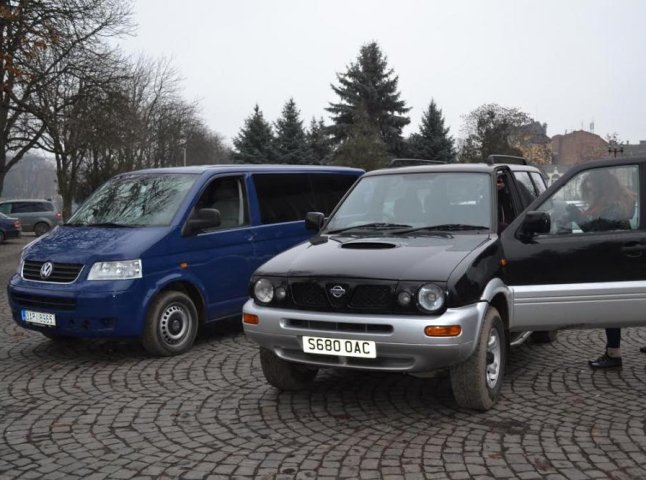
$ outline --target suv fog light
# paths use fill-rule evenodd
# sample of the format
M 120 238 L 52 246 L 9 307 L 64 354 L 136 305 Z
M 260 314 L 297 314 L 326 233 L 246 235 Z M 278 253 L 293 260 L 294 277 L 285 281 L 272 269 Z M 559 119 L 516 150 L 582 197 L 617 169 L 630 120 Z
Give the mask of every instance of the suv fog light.
M 275 291 L 275 295 L 277 299 L 277 300 L 281 301 L 285 299 L 287 295 L 287 292 L 285 288 L 283 287 L 277 287 Z
M 412 300 L 412 297 L 410 293 L 406 291 L 403 291 L 398 294 L 397 300 L 400 305 L 404 307 L 405 307 L 409 306 Z
M 259 323 L 259 317 L 256 315 L 245 313 L 243 313 L 243 322 L 247 324 L 258 325 Z
M 257 281 L 254 286 L 254 295 L 257 300 L 262 303 L 270 303 L 274 296 L 274 289 L 273 285 L 270 280 L 262 278 Z
M 453 325 L 451 326 L 429 326 L 425 327 L 424 331 L 427 336 L 432 337 L 453 337 L 461 335 L 461 327 L 457 325 Z

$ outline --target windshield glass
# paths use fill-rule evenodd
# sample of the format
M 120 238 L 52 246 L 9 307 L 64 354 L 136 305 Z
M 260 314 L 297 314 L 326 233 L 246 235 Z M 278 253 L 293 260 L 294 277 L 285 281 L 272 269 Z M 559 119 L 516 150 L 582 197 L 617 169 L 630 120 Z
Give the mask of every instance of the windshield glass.
M 491 177 L 485 173 L 434 172 L 435 173 L 396 174 L 363 177 L 330 220 L 326 229 L 327 233 L 350 229 L 354 231 L 364 229 L 373 231 L 378 230 L 388 232 L 407 227 L 413 229 L 428 227 L 451 230 L 467 230 L 472 227 L 491 229 Z
M 132 174 L 117 177 L 109 181 L 93 194 L 71 218 L 66 225 L 90 225 L 110 227 L 123 226 L 127 227 L 144 226 L 166 226 L 170 224 L 182 201 L 198 176 L 193 174 Z

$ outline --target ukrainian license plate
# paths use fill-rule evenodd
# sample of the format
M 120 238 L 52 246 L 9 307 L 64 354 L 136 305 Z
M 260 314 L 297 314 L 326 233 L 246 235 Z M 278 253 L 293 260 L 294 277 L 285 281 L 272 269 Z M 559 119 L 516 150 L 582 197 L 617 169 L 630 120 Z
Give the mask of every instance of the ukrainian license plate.
M 376 358 L 376 343 L 372 341 L 354 340 L 303 336 L 303 351 L 307 353 L 364 358 Z
M 26 322 L 42 325 L 51 326 L 56 326 L 55 315 L 53 314 L 31 311 L 29 310 L 22 310 L 21 312 L 22 320 Z

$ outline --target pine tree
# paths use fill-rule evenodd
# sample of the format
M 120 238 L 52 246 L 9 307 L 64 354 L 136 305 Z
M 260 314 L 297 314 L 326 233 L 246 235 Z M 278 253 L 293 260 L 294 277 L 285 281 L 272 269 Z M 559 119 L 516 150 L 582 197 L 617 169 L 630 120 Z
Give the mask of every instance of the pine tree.
M 332 89 L 340 98 L 339 103 L 331 103 L 327 110 L 331 115 L 334 123 L 329 128 L 338 144 L 348 137 L 359 105 L 364 105 L 368 120 L 376 126 L 381 137 L 386 144 L 390 154 L 396 156 L 403 150 L 404 144 L 402 137 L 402 128 L 410 122 L 410 118 L 404 115 L 411 109 L 399 98 L 400 94 L 397 90 L 398 78 L 394 73 L 393 69 L 388 68 L 387 61 L 376 42 L 362 46 L 356 63 L 352 63 L 345 73 L 337 74 L 339 87 L 332 85 Z
M 245 124 L 238 135 L 233 141 L 235 149 L 233 156 L 234 160 L 238 163 L 250 163 L 255 164 L 276 162 L 276 155 L 274 149 L 274 137 L 271 126 L 265 119 L 257 104 L 254 106 L 254 113 L 245 120 Z
M 418 133 L 412 134 L 409 141 L 410 154 L 412 158 L 434 160 L 440 160 L 446 162 L 451 162 L 455 160 L 455 154 L 454 141 L 452 137 L 448 135 L 449 127 L 445 128 L 441 109 L 439 109 L 432 99 L 426 112 L 424 112 Z
M 332 142 L 327 127 L 325 126 L 322 117 L 317 122 L 315 118 L 312 118 L 309 129 L 307 133 L 307 141 L 310 152 L 312 163 L 324 165 L 330 163 L 332 151 Z
M 286 103 L 282 111 L 282 117 L 276 121 L 275 126 L 276 136 L 274 141 L 274 145 L 277 157 L 276 158 L 277 163 L 288 164 L 307 164 L 311 163 L 311 153 L 306 138 L 299 112 L 293 99 L 289 99 Z
M 358 108 L 354 113 L 351 126 L 348 134 L 346 138 L 338 148 L 334 154 L 334 164 L 339 165 L 361 168 L 367 171 L 385 167 L 389 157 L 387 145 L 382 138 L 378 129 L 371 121 L 368 115 L 367 110 L 362 104 Z

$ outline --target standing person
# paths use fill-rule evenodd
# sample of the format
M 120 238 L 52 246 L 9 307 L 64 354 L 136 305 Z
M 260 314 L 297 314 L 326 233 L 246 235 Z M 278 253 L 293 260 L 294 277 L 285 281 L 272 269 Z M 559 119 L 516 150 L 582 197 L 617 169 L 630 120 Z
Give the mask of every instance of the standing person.
M 630 220 L 634 214 L 635 206 L 635 195 L 623 187 L 615 176 L 604 169 L 600 169 L 589 174 L 583 181 L 581 185 L 581 197 L 586 201 L 588 206 L 586 210 L 580 211 L 574 206 L 570 207 L 571 217 L 584 232 L 592 231 L 631 230 Z M 620 346 L 621 338 L 621 330 L 617 328 L 606 328 L 606 336 L 607 340 L 605 352 L 598 359 L 588 361 L 591 368 L 622 368 L 622 362 Z

